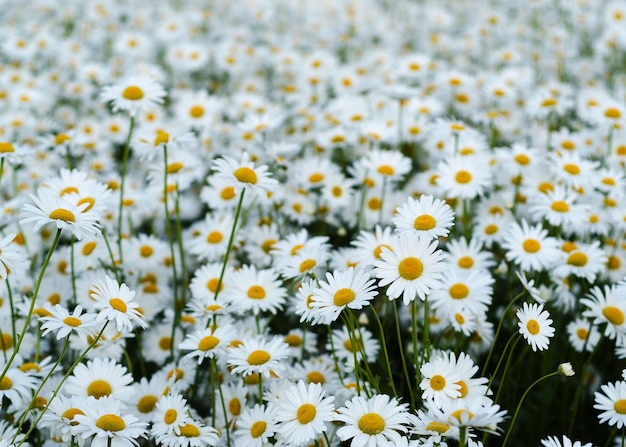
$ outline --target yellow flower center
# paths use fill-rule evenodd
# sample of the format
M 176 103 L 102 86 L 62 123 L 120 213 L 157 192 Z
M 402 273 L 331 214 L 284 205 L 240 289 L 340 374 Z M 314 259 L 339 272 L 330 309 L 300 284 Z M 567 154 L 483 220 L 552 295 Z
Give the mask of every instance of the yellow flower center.
M 153 252 L 154 252 L 153 248 L 147 245 L 142 245 L 144 246 L 140 247 L 140 255 L 145 258 L 152 256 Z
M 394 173 L 395 172 L 392 166 L 388 165 L 380 165 L 377 170 L 381 175 L 392 176 Z
M 496 225 L 494 224 L 490 224 L 486 226 L 484 230 L 485 234 L 491 235 L 496 233 L 499 231 L 499 227 Z
M 398 268 L 399 275 L 403 278 L 407 280 L 414 280 L 418 278 L 422 275 L 423 271 L 423 264 L 418 258 L 412 257 L 407 257 L 400 262 Z
M 159 130 L 156 131 L 157 134 L 153 142 L 153 146 L 157 146 L 160 144 L 167 144 L 169 141 L 169 133 L 166 132 L 159 129 Z
M 144 92 L 143 91 L 140 87 L 132 85 L 125 88 L 122 94 L 123 98 L 133 101 L 141 100 L 144 96 Z
M 540 327 L 539 323 L 535 320 L 531 319 L 527 322 L 526 326 L 530 334 L 535 335 L 537 335 L 540 331 Z
M 145 414 L 153 411 L 155 407 L 159 397 L 152 395 L 145 395 L 138 400 L 137 407 L 138 411 Z
M 391 250 L 391 247 L 389 245 L 385 244 L 379 244 L 374 250 L 374 257 L 378 259 L 380 259 L 383 246 L 384 247 L 385 247 L 390 250 Z
M 473 418 L 474 414 L 468 410 L 464 409 L 458 409 L 451 413 L 451 416 L 455 418 L 461 423 L 462 423 L 464 418 L 463 417 L 464 414 L 467 414 L 468 416 L 467 420 L 471 420 Z
M 617 401 L 616 401 L 614 405 L 614 410 L 619 414 L 626 414 L 626 401 L 625 399 L 621 399 Z
M 169 408 L 165 413 L 163 417 L 163 421 L 168 425 L 170 425 L 176 421 L 177 417 L 178 414 L 176 410 Z
M 375 413 L 366 413 L 359 419 L 358 424 L 359 429 L 366 434 L 371 435 L 376 435 L 383 431 L 385 427 L 385 421 L 379 414 Z
M 83 209 L 82 212 L 84 213 L 88 211 L 92 208 L 95 203 L 95 199 L 94 199 L 90 197 L 83 197 L 85 198 L 81 198 L 77 203 L 77 206 L 81 207 L 80 206 L 86 203 L 89 205 Z
M 559 212 L 568 212 L 569 210 L 569 206 L 567 202 L 560 200 L 556 200 L 558 201 L 554 201 L 551 205 L 551 209 L 554 211 Z
M 438 391 L 442 390 L 446 385 L 446 381 L 444 377 L 440 375 L 435 375 L 431 377 L 430 381 L 430 385 L 433 390 Z
M 203 116 L 205 112 L 204 108 L 199 105 L 195 105 L 190 108 L 189 113 L 193 118 L 199 118 Z
M 303 273 L 307 271 L 312 269 L 316 265 L 316 261 L 312 259 L 307 259 L 300 264 L 299 269 L 300 273 Z
M 0 382 L 0 390 L 5 391 L 3 390 L 8 390 L 12 388 L 13 384 L 12 380 L 7 376 L 4 376 Z
M 296 334 L 289 334 L 284 338 L 284 342 L 288 344 L 291 347 L 298 347 L 302 345 L 302 337 Z
M 436 432 L 440 434 L 446 433 L 450 428 L 450 426 L 446 424 L 440 422 L 432 421 L 431 423 L 430 421 L 426 427 L 426 430 Z
M 172 341 L 170 336 L 164 336 L 159 339 L 159 348 L 165 351 L 170 350 Z
M 9 142 L 0 142 L 0 153 L 10 153 L 15 151 L 14 146 Z
M 220 340 L 217 338 L 211 335 L 202 338 L 198 343 L 198 349 L 202 351 L 208 351 L 214 348 L 218 345 Z
M 219 243 L 223 240 L 223 236 L 221 232 L 217 231 L 213 231 L 208 234 L 207 238 L 207 242 L 211 244 L 215 244 Z
M 78 422 L 73 420 L 76 415 L 84 415 L 83 411 L 77 408 L 72 407 L 64 411 L 64 412 L 61 416 L 71 421 L 70 425 L 74 426 L 78 424 Z
M 612 107 L 609 108 L 604 111 L 604 115 L 608 118 L 613 119 L 618 119 L 621 117 L 621 113 L 619 109 Z
M 311 174 L 309 177 L 309 182 L 312 183 L 318 183 L 324 180 L 325 177 L 324 174 L 318 172 Z
M 344 306 L 352 302 L 355 298 L 355 292 L 348 288 L 339 289 L 334 295 L 333 301 L 336 306 Z
M 625 319 L 623 311 L 617 307 L 613 306 L 605 306 L 602 311 L 603 316 L 613 325 L 619 325 L 623 324 Z
M 468 389 L 466 383 L 462 380 L 458 382 L 455 382 L 455 384 L 460 386 L 460 389 L 458 389 L 460 396 L 458 397 L 462 398 L 466 396 L 468 392 Z
M 91 382 L 87 388 L 87 394 L 97 399 L 103 397 L 108 396 L 112 393 L 112 389 L 110 384 L 103 380 L 96 380 Z
M 464 256 L 459 259 L 457 263 L 459 267 L 466 269 L 468 269 L 472 267 L 474 263 L 474 261 L 472 257 L 468 256 Z
M 462 314 L 458 313 L 457 312 L 454 316 L 455 320 L 459 325 L 463 325 L 465 323 L 465 319 Z
M 308 383 L 315 383 L 324 384 L 325 382 L 325 377 L 321 372 L 317 371 L 312 371 L 307 374 L 307 379 Z
M 252 424 L 252 425 L 250 429 L 250 433 L 253 438 L 257 438 L 261 436 L 266 430 L 267 424 L 263 421 L 257 421 Z
M 189 423 L 187 423 L 180 426 L 179 427 L 181 436 L 188 437 L 186 438 L 199 437 L 200 435 L 200 431 L 196 425 Z
M 460 283 L 456 283 L 450 287 L 449 292 L 450 296 L 455 299 L 462 299 L 466 298 L 469 293 L 469 288 L 464 284 Z
M 109 300 L 109 302 L 110 306 L 114 309 L 120 312 L 125 313 L 126 313 L 127 309 L 127 305 L 126 304 L 122 299 L 118 298 L 113 298 Z
M 540 250 L 541 246 L 540 242 L 535 239 L 528 239 L 523 242 L 523 248 L 526 252 L 531 253 L 535 253 Z
M 541 104 L 542 107 L 551 107 L 557 104 L 557 100 L 551 97 L 543 100 Z
M 582 267 L 586 265 L 587 263 L 588 258 L 587 257 L 584 253 L 580 252 L 576 252 L 571 254 L 570 254 L 567 259 L 567 264 L 570 265 L 578 267 Z
M 457 183 L 464 184 L 468 183 L 472 180 L 472 176 L 471 173 L 465 170 L 461 170 L 456 173 L 455 178 L 455 179 Z
M 236 177 L 238 181 L 244 183 L 257 184 L 257 176 L 254 170 L 250 168 L 246 167 L 240 167 L 234 171 L 233 175 Z
M 82 323 L 80 319 L 71 316 L 67 316 L 63 321 L 66 325 L 73 327 L 79 327 L 81 324 Z
M 263 350 L 255 350 L 249 354 L 247 360 L 249 364 L 255 366 L 262 365 L 269 361 L 271 357 L 267 351 Z
M 223 200 L 230 200 L 235 197 L 235 191 L 234 187 L 229 186 L 222 189 L 220 196 Z
M 216 292 L 218 287 L 219 279 L 217 278 L 211 278 L 207 283 L 207 289 L 208 289 L 212 292 Z M 220 290 L 223 289 L 224 285 L 223 283 L 221 284 L 220 285 Z
M 263 287 L 258 285 L 251 286 L 248 290 L 247 294 L 249 298 L 254 299 L 263 299 L 266 297 L 266 293 Z
M 436 225 L 436 221 L 431 215 L 425 214 L 417 217 L 414 221 L 414 229 L 424 231 L 434 228 Z
M 307 424 L 314 420 L 316 413 L 316 409 L 314 405 L 307 403 L 302 405 L 298 408 L 296 416 L 298 421 L 303 425 Z
M 92 253 L 95 248 L 97 244 L 93 241 L 89 241 L 84 245 L 82 249 L 82 253 L 84 256 L 88 256 Z
M 19 369 L 23 372 L 33 371 L 40 372 L 41 370 L 40 366 L 35 363 L 29 362 L 27 362 L 21 365 L 20 365 Z
M 52 211 L 49 215 L 50 218 L 56 220 L 61 220 L 67 222 L 76 222 L 75 217 L 73 213 L 66 209 L 60 208 Z
M 378 198 L 374 197 L 370 199 L 369 199 L 367 204 L 369 209 L 372 210 L 379 210 L 382 206 L 382 201 Z
M 239 399 L 239 398 L 234 397 L 236 398 L 231 399 L 228 405 L 230 415 L 238 416 L 241 412 L 241 403 Z
M 564 165 L 563 169 L 567 172 L 572 175 L 578 175 L 580 172 L 580 167 L 574 164 L 569 163 Z
M 169 174 L 173 174 L 177 173 L 183 169 L 184 167 L 183 163 L 177 162 L 173 162 L 167 165 L 167 173 Z
M 514 158 L 517 163 L 521 165 L 526 165 L 530 163 L 530 159 L 527 155 L 523 154 L 519 154 L 514 157 Z

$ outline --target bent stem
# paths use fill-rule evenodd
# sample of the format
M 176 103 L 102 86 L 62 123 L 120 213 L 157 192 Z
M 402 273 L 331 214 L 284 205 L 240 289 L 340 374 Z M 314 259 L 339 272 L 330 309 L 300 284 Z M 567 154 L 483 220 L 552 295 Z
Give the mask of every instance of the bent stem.
M 526 390 L 522 396 L 518 404 L 506 435 L 502 445 L 502 447 L 505 447 L 510 436 L 523 402 L 526 397 L 532 388 L 540 382 L 546 379 L 560 374 L 557 370 L 544 376 L 534 381 Z

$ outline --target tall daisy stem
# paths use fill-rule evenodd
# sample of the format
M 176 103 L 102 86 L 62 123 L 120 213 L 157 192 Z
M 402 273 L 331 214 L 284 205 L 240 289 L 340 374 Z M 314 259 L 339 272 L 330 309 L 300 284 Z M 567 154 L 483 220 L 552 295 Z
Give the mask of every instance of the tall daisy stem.
M 526 397 L 529 393 L 532 388 L 540 382 L 546 379 L 561 374 L 557 371 L 548 374 L 534 381 L 526 390 L 522 396 L 518 404 L 510 424 L 503 442 L 502 447 L 505 447 L 511 434 L 522 404 Z
M 24 325 L 9 360 L 6 364 L 0 377 L 0 381 L 4 378 L 8 370 L 11 366 L 20 349 L 23 340 L 26 332 L 27 331 L 31 321 L 35 305 L 44 275 L 53 253 L 60 239 L 62 229 L 58 228 L 57 232 L 50 248 L 44 260 L 37 279 Z
M 120 188 L 120 194 L 118 208 L 118 241 L 117 239 L 120 263 L 123 264 L 122 237 L 122 233 L 123 208 L 125 184 L 128 160 L 130 151 L 130 143 L 135 121 L 134 116 L 131 116 L 129 129 L 123 153 L 122 158 L 122 162 L 120 170 L 121 181 Z
M 409 396 L 411 401 L 411 408 L 414 409 L 416 408 L 415 403 L 415 399 L 407 364 L 404 348 L 403 338 L 402 338 L 400 321 L 399 319 L 397 307 L 396 300 L 392 300 L 392 306 L 394 311 L 394 315 L 396 328 L 396 335 L 398 342 L 400 355 L 405 379 L 407 383 L 407 388 L 409 392 Z

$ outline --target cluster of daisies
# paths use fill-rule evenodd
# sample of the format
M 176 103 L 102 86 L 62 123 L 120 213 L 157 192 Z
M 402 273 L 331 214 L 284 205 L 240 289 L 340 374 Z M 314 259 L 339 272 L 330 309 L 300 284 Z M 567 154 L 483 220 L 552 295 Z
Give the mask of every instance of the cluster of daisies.
M 294 2 L 285 0 L 135 2 L 132 9 L 123 1 L 36 0 L 25 10 L 17 1 L 4 5 L 0 58 L 0 447 L 76 445 L 80 447 L 321 446 L 330 447 L 539 445 L 546 447 L 625 445 L 626 393 L 626 363 L 626 6 L 619 0 L 461 2 L 452 9 L 432 0 Z

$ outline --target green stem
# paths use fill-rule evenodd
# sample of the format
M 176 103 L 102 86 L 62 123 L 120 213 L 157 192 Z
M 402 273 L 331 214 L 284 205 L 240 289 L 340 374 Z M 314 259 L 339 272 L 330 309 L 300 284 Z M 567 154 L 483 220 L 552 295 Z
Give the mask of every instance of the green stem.
M 492 383 L 498 372 L 502 362 L 509 347 L 512 341 L 514 341 L 513 347 L 511 349 L 508 354 L 510 358 L 515 346 L 520 338 L 520 334 L 516 332 L 517 333 L 513 333 L 507 342 L 502 352 L 501 356 L 491 377 L 488 384 L 488 389 L 490 389 Z
M 118 209 L 118 245 L 120 264 L 123 264 L 122 235 L 123 203 L 128 160 L 130 149 L 130 142 L 134 126 L 135 120 L 134 116 L 131 116 L 129 129 L 123 153 L 120 172 L 121 176 L 120 193 Z
M 510 436 L 523 402 L 526 397 L 532 388 L 537 384 L 542 381 L 546 379 L 560 374 L 557 370 L 544 376 L 534 381 L 526 390 L 522 396 L 518 404 L 513 417 L 510 424 L 506 435 L 503 442 L 502 447 L 505 447 Z
M 398 341 L 398 345 L 403 369 L 405 379 L 407 383 L 407 387 L 411 403 L 411 408 L 415 410 L 415 399 L 409 373 L 405 355 L 403 341 L 401 333 L 401 327 L 397 307 L 396 300 L 392 300 L 392 306 L 394 311 L 394 315 L 396 328 L 396 336 Z
M 24 325 L 11 356 L 0 376 L 0 381 L 4 378 L 7 372 L 18 353 L 31 320 L 36 301 L 44 275 L 53 253 L 60 239 L 62 229 L 59 228 L 51 246 L 42 265 L 39 275 L 37 279 Z
M 391 366 L 391 362 L 388 353 L 386 343 L 386 339 L 384 329 L 379 317 L 372 305 L 372 312 L 379 328 L 381 344 L 383 352 L 385 364 L 386 364 L 388 377 L 389 377 L 389 383 L 391 386 L 394 397 L 398 397 L 394 382 L 393 377 Z

